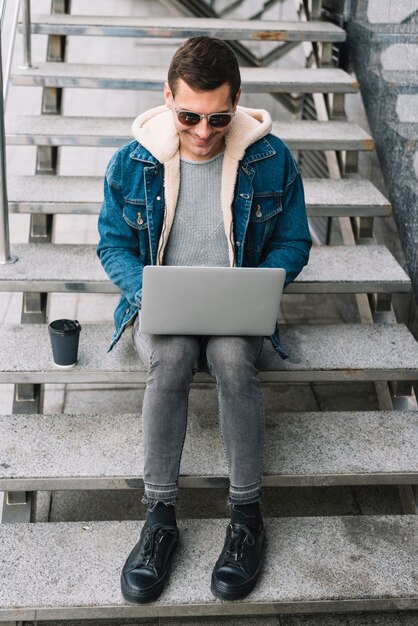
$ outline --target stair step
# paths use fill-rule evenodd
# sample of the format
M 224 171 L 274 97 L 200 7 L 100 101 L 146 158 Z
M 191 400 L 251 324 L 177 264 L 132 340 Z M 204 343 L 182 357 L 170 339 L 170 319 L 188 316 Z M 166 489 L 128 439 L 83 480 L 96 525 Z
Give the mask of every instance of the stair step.
M 109 117 L 79 117 L 55 115 L 21 116 L 9 120 L 6 131 L 7 143 L 18 145 L 49 145 L 117 147 L 132 140 L 131 128 L 133 119 L 129 118 Z M 332 122 L 299 121 L 295 122 L 273 123 L 273 132 L 284 140 L 292 150 L 373 150 L 374 142 L 370 135 L 359 126 L 348 122 Z
M 286 413 L 267 418 L 264 481 L 265 486 L 304 486 L 386 484 L 416 484 L 418 476 L 418 412 L 362 412 Z M 139 416 L 126 414 L 92 415 L 85 414 L 27 415 L 0 415 L 0 490 L 15 491 L 142 488 L 142 424 Z M 188 429 L 180 472 L 180 486 L 190 488 L 228 486 L 228 468 L 219 433 L 217 420 L 204 414 L 189 416 Z
M 143 67 L 120 65 L 106 65 L 55 63 L 38 63 L 36 69 L 15 69 L 12 79 L 14 85 L 113 89 L 162 90 L 167 77 L 167 67 Z M 241 72 L 242 86 L 246 92 L 290 93 L 353 93 L 358 91 L 358 82 L 347 73 L 339 69 L 306 69 L 250 68 L 242 67 Z
M 344 30 L 330 23 L 320 21 L 314 22 L 251 20 L 226 20 L 214 18 L 170 17 L 112 16 L 100 16 L 35 14 L 31 16 L 32 32 L 40 34 L 104 36 L 150 38 L 185 38 L 204 35 L 227 40 L 289 41 L 306 41 L 339 42 L 345 41 L 346 35 Z
M 304 178 L 303 181 L 308 215 L 312 217 L 335 216 L 363 216 L 367 217 L 386 216 L 391 215 L 391 206 L 387 198 L 368 180 L 363 180 L 355 178 L 337 180 Z
M 346 293 L 409 292 L 411 280 L 386 247 L 378 245 L 369 246 L 317 246 L 312 249 L 309 263 L 294 282 L 286 288 L 286 293 Z M 0 291 L 89 292 L 118 293 L 119 289 L 109 281 L 96 254 L 96 246 L 85 244 L 36 244 L 17 244 L 13 246 L 13 253 L 18 256 L 18 263 L 3 266 L 0 275 Z
M 281 330 L 282 346 L 292 356 L 284 361 L 275 351 L 269 341 L 265 341 L 258 364 L 261 380 L 265 382 L 363 381 L 418 380 L 418 343 L 403 324 L 338 324 L 334 325 L 282 325 Z M 78 365 L 69 370 L 60 370 L 53 365 L 47 326 L 42 324 L 3 324 L 0 328 L 0 344 L 2 348 L 2 359 L 0 363 L 0 383 L 146 383 L 146 370 L 133 348 L 129 328 L 111 353 L 106 353 L 113 330 L 113 325 L 104 323 L 87 325 L 81 320 L 82 326 Z M 194 382 L 214 382 L 209 374 L 203 371 L 195 375 Z
M 214 599 L 210 591 L 211 572 L 223 544 L 226 520 L 182 520 L 179 524 L 181 542 L 174 558 L 170 578 L 162 595 L 155 603 L 146 605 L 130 604 L 123 599 L 120 589 L 120 573 L 127 556 L 138 539 L 142 525 L 141 521 L 0 524 L 0 558 L 2 562 L 0 593 L 0 620 L 20 620 L 186 616 L 268 614 L 329 611 L 417 609 L 418 605 L 418 590 L 416 578 L 418 516 L 380 516 L 312 517 L 270 519 L 266 521 L 267 545 L 264 569 L 257 586 L 250 596 L 239 602 L 220 602 Z
M 8 182 L 9 211 L 16 213 L 63 213 L 96 214 L 100 211 L 103 198 L 103 177 L 85 177 L 37 175 L 35 176 L 10 176 Z M 329 216 L 387 216 L 391 214 L 391 204 L 369 180 L 347 179 L 338 180 L 305 178 L 304 184 L 307 212 L 310 217 Z
M 267 616 L 239 616 L 239 626 L 280 626 L 318 626 L 416 626 L 416 611 L 403 611 L 373 612 L 368 611 L 366 615 L 362 612 L 352 612 L 321 614 L 280 614 L 281 625 L 278 621 L 278 616 L 271 615 Z M 184 617 L 180 620 L 176 618 L 161 618 L 154 626 L 172 626 L 178 622 L 183 626 L 238 626 L 237 616 L 224 617 L 202 618 L 197 617 Z M 52 626 L 115 626 L 121 622 L 103 619 L 95 625 L 92 621 L 85 624 L 85 620 L 69 621 L 54 621 Z M 47 626 L 51 623 L 43 620 L 37 622 L 37 626 Z M 141 623 L 153 626 L 152 621 Z M 13 622 L 10 626 L 16 626 Z

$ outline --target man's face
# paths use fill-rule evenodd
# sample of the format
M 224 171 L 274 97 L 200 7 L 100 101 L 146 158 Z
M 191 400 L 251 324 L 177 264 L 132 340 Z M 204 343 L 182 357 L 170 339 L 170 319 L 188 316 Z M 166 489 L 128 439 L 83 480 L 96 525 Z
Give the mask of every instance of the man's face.
M 230 124 L 223 128 L 215 128 L 210 126 L 206 117 L 202 118 L 197 125 L 189 127 L 184 125 L 178 120 L 175 108 L 207 115 L 214 113 L 231 112 L 235 110 L 240 94 L 238 93 L 235 103 L 231 101 L 230 86 L 226 83 L 213 90 L 207 91 L 194 91 L 181 79 L 177 80 L 175 97 L 174 98 L 167 82 L 164 88 L 164 94 L 167 107 L 172 111 L 174 122 L 180 138 L 180 155 L 187 159 L 197 161 L 207 160 L 215 156 L 224 149 L 224 137 L 230 128 Z

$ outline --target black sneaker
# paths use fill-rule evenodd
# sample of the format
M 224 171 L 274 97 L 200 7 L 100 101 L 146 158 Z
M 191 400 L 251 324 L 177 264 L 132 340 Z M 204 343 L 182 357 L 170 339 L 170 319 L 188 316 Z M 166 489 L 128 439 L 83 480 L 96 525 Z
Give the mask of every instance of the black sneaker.
M 162 591 L 168 574 L 173 554 L 177 546 L 179 533 L 177 526 L 156 524 L 150 527 L 145 521 L 139 540 L 127 558 L 121 574 L 121 588 L 124 598 L 129 601 L 139 603 L 149 602 L 158 598 Z
M 232 522 L 227 527 L 225 543 L 222 551 L 216 563 L 212 574 L 211 591 L 216 597 L 226 600 L 236 600 L 247 596 L 254 588 L 260 572 L 264 555 L 265 534 L 263 524 L 259 531 L 242 524 Z

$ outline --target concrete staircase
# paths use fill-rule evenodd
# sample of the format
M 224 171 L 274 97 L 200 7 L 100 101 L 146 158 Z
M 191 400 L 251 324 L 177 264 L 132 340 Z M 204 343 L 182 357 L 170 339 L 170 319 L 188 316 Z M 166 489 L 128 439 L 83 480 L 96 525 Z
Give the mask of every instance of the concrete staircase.
M 238 41 L 312 42 L 321 61 L 329 62 L 331 46 L 345 40 L 344 30 L 322 21 L 277 22 L 191 18 L 91 17 L 59 14 L 32 16 L 33 32 L 49 35 L 49 61 L 31 70 L 14 70 L 14 84 L 43 86 L 43 115 L 12 119 L 6 128 L 9 145 L 36 145 L 38 157 L 37 175 L 9 178 L 9 211 L 31 214 L 31 241 L 12 247 L 19 262 L 0 268 L 0 291 L 25 293 L 21 324 L 3 325 L 0 331 L 0 383 L 16 384 L 13 414 L 0 416 L 0 489 L 6 491 L 0 528 L 0 624 L 62 620 L 147 620 L 157 624 L 174 617 L 183 625 L 194 619 L 231 617 L 249 624 L 261 619 L 267 624 L 340 624 L 338 616 L 313 617 L 318 613 L 346 613 L 343 624 L 396 624 L 383 611 L 402 611 L 404 625 L 412 626 L 418 611 L 416 486 L 418 482 L 418 412 L 411 385 L 418 380 L 418 345 L 405 326 L 397 323 L 391 308 L 391 294 L 410 291 L 410 279 L 388 250 L 370 237 L 360 239 L 354 224 L 390 215 L 390 203 L 371 183 L 352 171 L 358 151 L 373 151 L 374 141 L 362 128 L 343 119 L 343 97 L 359 89 L 355 79 L 336 68 L 243 68 L 244 90 L 259 93 L 320 95 L 327 104 L 331 120 L 275 122 L 274 130 L 296 153 L 319 151 L 333 152 L 342 177 L 305 179 L 308 212 L 311 217 L 331 217 L 338 222 L 339 245 L 313 247 L 310 263 L 286 293 L 315 303 L 344 296 L 356 304 L 355 319 L 340 324 L 288 323 L 282 326 L 283 346 L 292 356 L 283 362 L 266 342 L 258 365 L 267 394 L 272 385 L 334 383 L 338 392 L 348 384 L 374 383 L 379 410 L 306 412 L 271 410 L 268 414 L 264 487 L 275 489 L 334 486 L 398 486 L 404 513 L 393 515 L 267 517 L 268 547 L 264 571 L 257 589 L 243 602 L 219 602 L 210 595 L 210 573 L 222 543 L 226 520 L 214 518 L 202 501 L 200 518 L 183 517 L 180 522 L 182 541 L 167 588 L 156 604 L 130 605 L 121 598 L 119 572 L 143 525 L 139 520 L 40 522 L 39 510 L 52 491 L 111 491 L 141 490 L 141 418 L 127 413 L 42 414 L 44 384 L 145 384 L 146 370 L 136 357 L 127 332 L 115 350 L 107 354 L 111 324 L 83 324 L 78 365 L 70 371 L 57 370 L 52 363 L 46 322 L 48 293 L 116 293 L 97 261 L 92 243 L 53 244 L 54 214 L 98 214 L 101 201 L 101 178 L 58 176 L 61 146 L 116 147 L 129 140 L 131 119 L 62 115 L 62 88 L 83 88 L 114 89 L 160 91 L 167 68 L 64 64 L 66 37 L 84 36 L 117 37 L 145 37 L 156 40 L 207 34 Z M 198 411 L 191 414 L 179 483 L 192 504 L 198 489 L 209 490 L 227 486 L 227 468 L 214 417 Z M 202 396 L 214 382 L 206 372 L 196 374 L 193 392 Z M 357 621 L 355 613 L 378 611 L 382 621 Z

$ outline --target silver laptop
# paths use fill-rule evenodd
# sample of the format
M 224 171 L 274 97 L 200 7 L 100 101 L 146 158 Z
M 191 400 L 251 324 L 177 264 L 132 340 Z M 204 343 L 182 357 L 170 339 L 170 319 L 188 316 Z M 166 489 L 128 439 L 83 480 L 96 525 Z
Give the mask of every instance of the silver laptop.
M 145 266 L 143 274 L 142 305 L 141 316 L 141 331 L 148 334 L 215 335 L 244 335 L 267 336 L 273 333 L 279 312 L 280 302 L 286 274 L 285 269 L 266 268 L 192 267 L 172 266 Z

